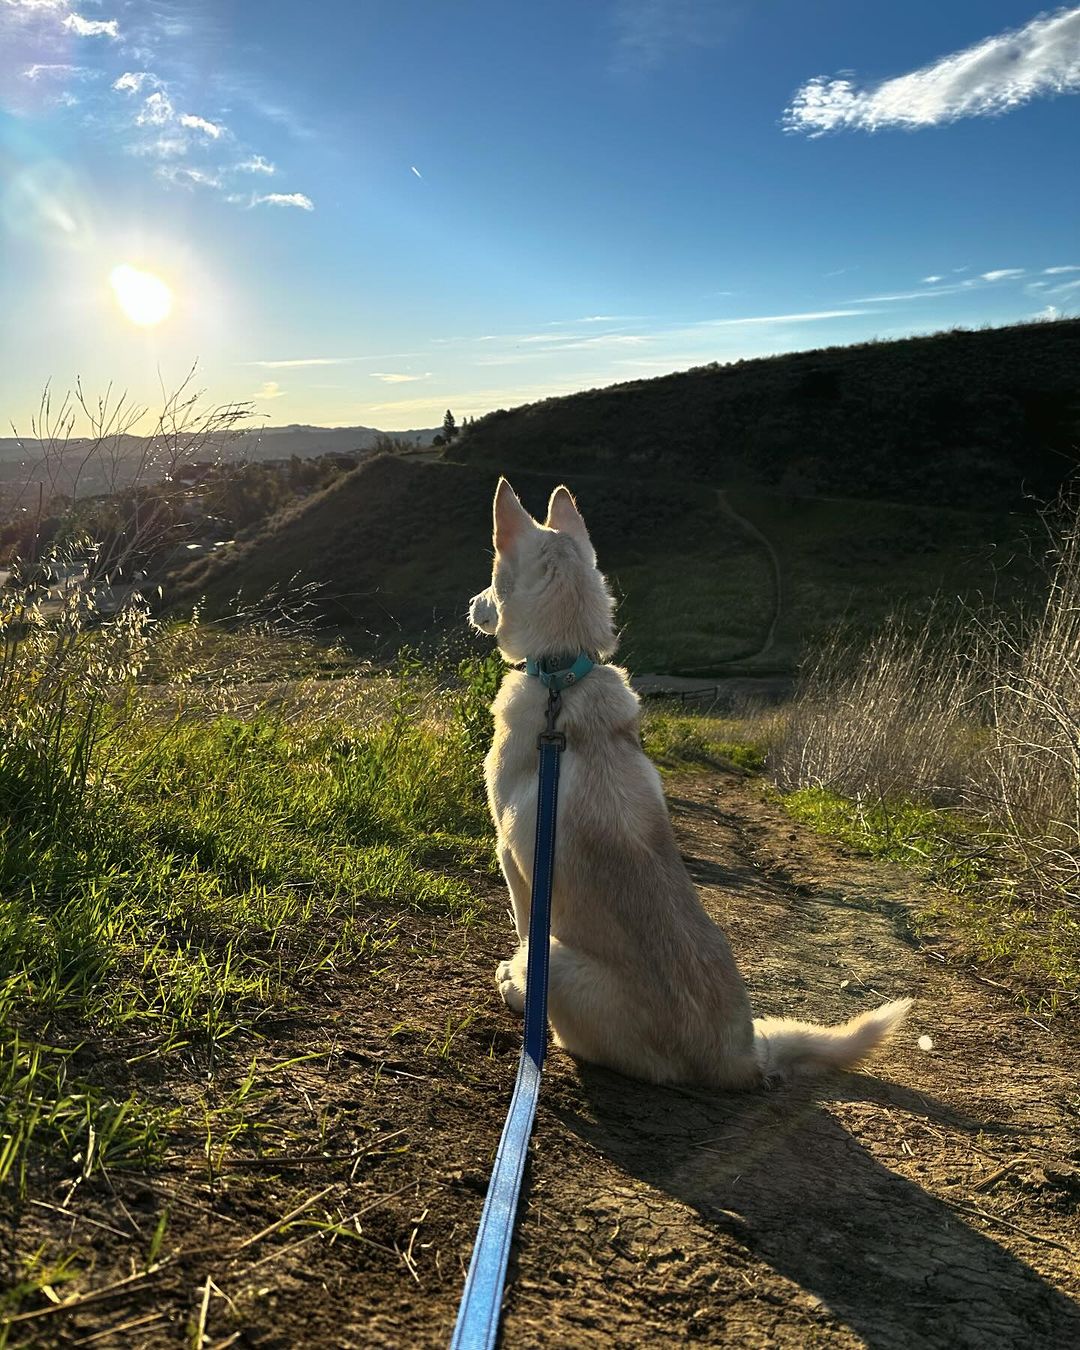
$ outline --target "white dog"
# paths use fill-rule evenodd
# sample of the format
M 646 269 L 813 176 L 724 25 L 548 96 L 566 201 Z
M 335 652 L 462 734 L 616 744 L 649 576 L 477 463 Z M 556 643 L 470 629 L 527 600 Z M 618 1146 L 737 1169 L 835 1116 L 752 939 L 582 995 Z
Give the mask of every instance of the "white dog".
M 564 734 L 551 917 L 549 1017 L 557 1042 L 575 1056 L 645 1080 L 742 1089 L 785 1078 L 799 1069 L 854 1065 L 876 1048 L 902 1021 L 912 1000 L 898 999 L 831 1029 L 779 1018 L 753 1020 L 746 991 L 725 936 L 706 914 L 681 861 L 657 773 L 640 747 L 639 704 L 622 669 L 601 663 L 614 652 L 613 601 L 574 499 L 564 486 L 554 490 L 543 526 L 531 517 L 505 480 L 500 480 L 494 501 L 495 560 L 491 587 L 471 601 L 472 624 L 495 637 L 510 665 L 543 659 L 547 669 L 566 669 L 582 654 L 598 664 L 564 692 L 558 727 Z M 514 669 L 506 674 L 494 704 L 495 736 L 485 762 L 487 792 L 498 838 L 499 859 L 511 894 L 520 945 L 512 959 L 497 966 L 497 986 L 511 1010 L 523 1010 L 537 796 L 537 735 L 544 727 L 548 692 L 539 679 Z

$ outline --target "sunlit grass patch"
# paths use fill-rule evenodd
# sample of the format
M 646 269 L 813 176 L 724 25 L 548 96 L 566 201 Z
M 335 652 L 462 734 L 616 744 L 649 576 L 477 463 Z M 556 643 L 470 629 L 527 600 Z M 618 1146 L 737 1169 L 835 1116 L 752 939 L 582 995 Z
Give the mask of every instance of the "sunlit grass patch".
M 645 751 L 661 770 L 692 766 L 734 768 L 749 772 L 759 772 L 765 764 L 765 743 L 762 727 L 743 720 L 663 711 L 654 705 L 646 707 L 642 722 L 642 738 Z
M 205 686 L 209 697 L 164 698 L 146 672 L 188 649 L 196 654 L 170 685 L 191 690 L 207 649 L 222 650 L 199 636 L 135 626 L 145 659 L 106 667 L 99 654 L 111 635 L 77 631 L 57 662 L 56 648 L 9 634 L 0 698 L 0 1004 L 0 1173 L 20 1186 L 45 1156 L 147 1159 L 168 1133 L 168 1123 L 147 1105 L 125 1064 L 171 1064 L 180 1052 L 213 1061 L 216 1046 L 304 1003 L 313 982 L 330 970 L 350 970 L 359 979 L 399 942 L 402 919 L 411 912 L 467 923 L 476 911 L 475 873 L 494 868 L 481 767 L 492 673 L 486 662 L 438 675 L 407 661 L 391 676 L 336 674 L 334 698 L 306 697 L 326 683 L 307 675 L 290 681 L 267 709 L 229 701 L 230 669 L 246 687 L 257 664 L 235 639 L 224 645 L 230 659 Z M 292 642 L 281 655 L 289 669 L 317 659 Z M 275 665 L 272 637 L 261 641 L 261 670 Z
M 907 865 L 935 883 L 913 921 L 918 929 L 938 932 L 953 941 L 959 951 L 1010 976 L 1028 1005 L 1051 1014 L 1080 991 L 1080 917 L 1063 896 L 1059 906 L 1038 902 L 1019 885 L 1009 839 L 971 816 L 909 800 L 858 801 L 821 787 L 803 789 L 782 795 L 783 806 L 796 820 L 861 852 Z

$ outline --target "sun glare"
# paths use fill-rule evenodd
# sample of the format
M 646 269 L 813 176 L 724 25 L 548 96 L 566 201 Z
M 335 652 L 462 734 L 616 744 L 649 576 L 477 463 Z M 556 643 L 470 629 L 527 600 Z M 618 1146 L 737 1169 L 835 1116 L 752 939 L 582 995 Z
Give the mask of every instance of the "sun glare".
M 149 327 L 157 324 L 168 317 L 172 309 L 173 297 L 171 290 L 160 278 L 151 273 L 123 264 L 114 268 L 110 275 L 110 283 L 121 310 L 135 324 Z

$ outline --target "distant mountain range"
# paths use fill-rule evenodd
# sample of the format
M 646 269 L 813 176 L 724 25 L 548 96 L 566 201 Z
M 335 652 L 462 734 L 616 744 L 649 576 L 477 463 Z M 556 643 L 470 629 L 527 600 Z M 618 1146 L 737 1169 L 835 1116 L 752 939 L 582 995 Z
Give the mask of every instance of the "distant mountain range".
M 347 453 L 370 450 L 385 436 L 423 446 L 430 445 L 439 428 L 387 432 L 364 426 L 327 428 L 296 424 L 288 426 L 255 428 L 221 439 L 214 451 L 204 447 L 196 458 L 217 457 L 258 461 L 292 457 L 308 458 L 327 453 Z M 36 460 L 41 454 L 41 442 L 30 438 L 0 437 L 0 463 L 12 464 Z M 143 451 L 148 438 L 126 435 L 121 442 L 125 456 L 135 457 Z M 78 447 L 79 439 L 73 437 L 72 448 Z

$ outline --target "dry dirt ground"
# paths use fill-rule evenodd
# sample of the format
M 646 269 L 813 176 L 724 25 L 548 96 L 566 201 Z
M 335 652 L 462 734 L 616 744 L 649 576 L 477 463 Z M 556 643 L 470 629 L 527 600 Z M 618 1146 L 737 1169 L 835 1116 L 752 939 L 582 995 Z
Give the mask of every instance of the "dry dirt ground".
M 651 1088 L 552 1054 L 546 1074 L 507 1296 L 503 1341 L 506 1347 L 665 1347 L 689 1341 L 735 1347 L 1062 1347 L 1080 1344 L 1080 1056 L 1076 1027 L 1039 1025 L 1006 992 L 953 962 L 943 942 L 912 935 L 920 886 L 899 870 L 853 857 L 796 826 L 750 780 L 717 775 L 669 780 L 671 806 L 684 853 L 709 909 L 729 932 L 758 1010 L 832 1021 L 902 993 L 918 999 L 909 1027 L 869 1071 L 767 1094 L 725 1095 Z M 502 895 L 485 881 L 486 915 L 463 931 L 415 919 L 388 961 L 326 982 L 322 1004 L 234 1049 L 209 1090 L 227 1099 L 256 1053 L 263 1063 L 319 1054 L 279 1070 L 275 1090 L 245 1103 L 243 1127 L 210 1167 L 198 1128 L 154 1171 L 92 1178 L 69 1194 L 70 1176 L 39 1177 L 2 1232 L 9 1255 L 43 1242 L 77 1248 L 79 1277 L 55 1296 L 88 1295 L 84 1302 L 58 1308 L 37 1294 L 9 1329 L 12 1346 L 426 1347 L 446 1344 L 516 1064 L 518 1026 L 494 995 L 493 964 L 510 949 Z M 205 1095 L 206 1067 L 193 1060 L 188 1081 L 159 1085 L 164 1100 Z M 296 1146 L 272 1155 L 259 1147 L 258 1127 L 289 1123 Z M 170 1218 L 154 1262 L 147 1266 L 154 1228 L 166 1207 Z

